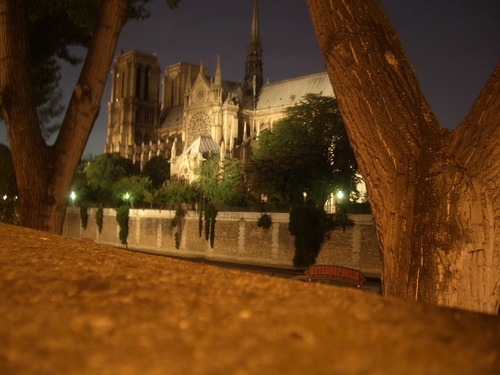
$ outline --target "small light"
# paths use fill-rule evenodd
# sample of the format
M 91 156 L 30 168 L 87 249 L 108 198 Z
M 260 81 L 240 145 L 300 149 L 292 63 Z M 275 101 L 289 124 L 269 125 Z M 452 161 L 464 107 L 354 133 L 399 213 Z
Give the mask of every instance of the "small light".
M 76 197 L 76 195 L 74 191 L 71 191 L 70 198 L 71 196 L 72 201 L 75 201 Z
M 125 200 L 128 200 L 130 197 L 129 193 L 127 192 L 125 195 Z
M 337 197 L 340 199 L 342 199 L 344 195 L 342 191 L 340 191 L 337 193 Z
M 3 200 L 7 200 L 7 195 L 4 195 L 3 198 Z

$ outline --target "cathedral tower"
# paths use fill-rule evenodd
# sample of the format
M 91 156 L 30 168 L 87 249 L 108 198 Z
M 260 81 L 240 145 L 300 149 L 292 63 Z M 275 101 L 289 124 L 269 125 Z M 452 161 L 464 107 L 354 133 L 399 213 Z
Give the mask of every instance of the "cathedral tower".
M 108 104 L 108 130 L 105 148 L 105 152 L 119 152 L 122 157 L 134 158 L 136 152 L 144 151 L 152 142 L 156 142 L 156 129 L 159 125 L 159 93 L 160 69 L 156 55 L 131 51 L 126 53 L 122 53 L 116 58 L 112 73 L 112 87 L 111 100 Z
M 258 12 L 258 1 L 254 0 L 252 17 L 251 32 L 250 39 L 247 48 L 247 55 L 244 88 L 247 92 L 251 94 L 253 107 L 254 110 L 263 84 L 262 59 L 262 48 L 259 35 Z

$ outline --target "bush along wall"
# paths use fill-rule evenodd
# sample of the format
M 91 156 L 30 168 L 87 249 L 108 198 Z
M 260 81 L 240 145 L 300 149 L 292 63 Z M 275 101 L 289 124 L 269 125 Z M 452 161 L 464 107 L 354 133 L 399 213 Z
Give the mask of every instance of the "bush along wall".
M 174 235 L 175 241 L 175 245 L 176 249 L 180 249 L 180 239 L 182 235 L 182 228 L 183 230 L 182 220 L 186 213 L 186 211 L 181 208 L 177 208 L 175 216 L 171 221 L 171 223 L 172 227 L 176 227 L 177 229 Z
M 88 209 L 86 205 L 82 205 L 81 207 L 80 205 L 80 212 L 81 226 L 84 230 L 87 228 L 88 220 Z
M 96 211 L 95 215 L 95 219 L 96 225 L 98 229 L 99 234 L 101 234 L 103 225 L 103 219 L 104 215 L 103 214 L 103 209 L 101 205 Z
M 271 216 L 266 213 L 264 213 L 259 219 L 257 222 L 257 226 L 264 229 L 269 229 L 272 225 L 272 221 Z
M 215 229 L 216 217 L 218 212 L 215 208 L 213 204 L 209 204 L 206 209 L 205 212 L 205 240 L 210 240 L 210 246 L 212 249 L 214 245 Z
M 290 212 L 289 231 L 294 237 L 295 254 L 293 260 L 294 267 L 307 268 L 313 265 L 316 259 L 329 231 L 334 228 L 334 223 L 331 217 L 328 216 L 322 208 L 318 208 L 311 204 L 305 204 L 294 207 Z
M 119 233 L 119 239 L 122 244 L 126 246 L 127 246 L 127 240 L 129 229 L 129 206 L 127 205 L 123 205 L 116 210 L 116 220 L 120 228 Z

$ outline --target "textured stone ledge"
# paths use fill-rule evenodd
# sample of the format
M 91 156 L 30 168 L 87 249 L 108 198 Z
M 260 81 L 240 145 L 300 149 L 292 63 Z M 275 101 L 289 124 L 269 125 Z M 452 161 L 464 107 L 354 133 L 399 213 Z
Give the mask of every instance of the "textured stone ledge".
M 275 278 L 105 247 L 96 244 L 0 224 L 0 374 L 366 374 L 500 374 L 500 321 L 497 317 L 384 298 L 354 290 Z

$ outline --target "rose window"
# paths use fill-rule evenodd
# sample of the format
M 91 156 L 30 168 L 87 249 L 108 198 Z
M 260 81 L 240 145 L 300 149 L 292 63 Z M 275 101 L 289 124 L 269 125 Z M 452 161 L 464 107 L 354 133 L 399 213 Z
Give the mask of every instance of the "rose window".
M 203 135 L 210 136 L 210 119 L 206 113 L 196 113 L 191 119 L 188 125 L 187 140 L 187 144 L 189 145 L 200 136 Z

